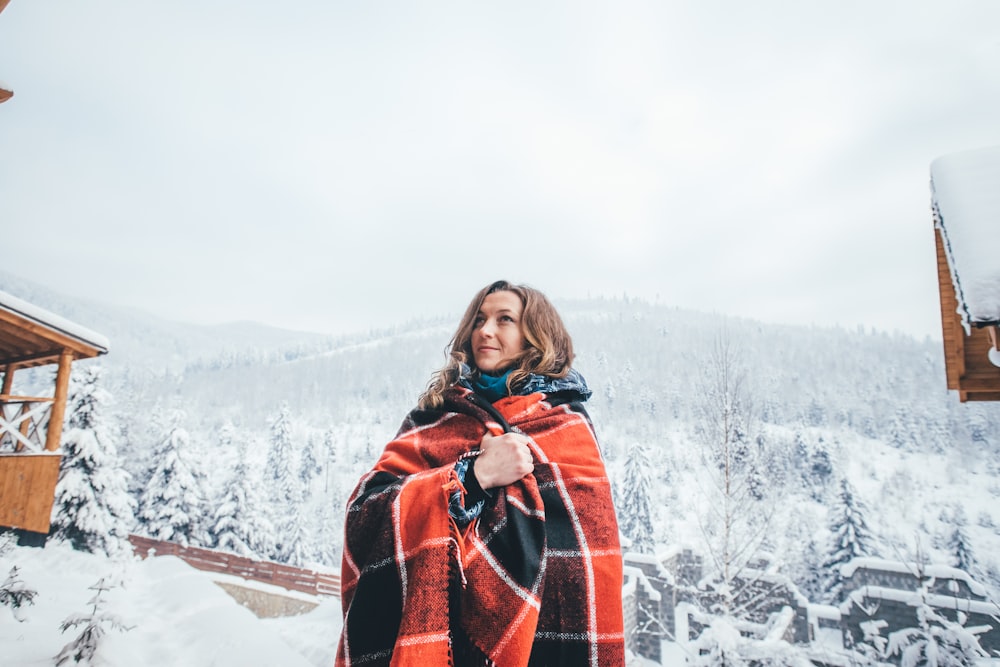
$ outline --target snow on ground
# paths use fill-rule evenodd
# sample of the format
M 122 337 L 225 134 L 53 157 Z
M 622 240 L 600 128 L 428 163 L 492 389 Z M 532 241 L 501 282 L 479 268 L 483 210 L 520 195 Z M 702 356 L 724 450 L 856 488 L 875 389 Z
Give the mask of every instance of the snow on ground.
M 213 666 L 280 665 L 290 667 L 332 664 L 341 623 L 339 599 L 324 599 L 314 611 L 297 617 L 262 620 L 237 603 L 212 581 L 212 574 L 196 570 L 177 558 L 169 556 L 115 563 L 104 558 L 74 551 L 64 544 L 48 544 L 44 549 L 17 547 L 0 556 L 0 579 L 5 579 L 13 565 L 20 567 L 20 578 L 26 586 L 39 592 L 34 603 L 21 611 L 22 622 L 18 622 L 7 607 L 0 608 L 0 663 L 14 667 L 50 666 L 62 647 L 79 635 L 80 628 L 62 634 L 58 626 L 70 614 L 91 612 L 94 591 L 88 589 L 102 577 L 122 584 L 106 593 L 107 603 L 103 611 L 118 615 L 129 630 L 121 633 L 110 628 L 97 655 L 107 667 L 149 665 Z

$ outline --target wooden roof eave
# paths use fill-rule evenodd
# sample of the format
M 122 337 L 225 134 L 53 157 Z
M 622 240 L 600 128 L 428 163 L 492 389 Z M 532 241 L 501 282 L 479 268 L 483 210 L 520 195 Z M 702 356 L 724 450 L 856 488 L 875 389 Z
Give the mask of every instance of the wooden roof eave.
M 948 390 L 958 390 L 960 402 L 973 401 L 1000 401 L 1000 369 L 988 361 L 988 352 L 991 347 L 998 349 L 996 323 L 971 321 L 968 329 L 963 321 L 942 233 L 940 226 L 936 225 L 935 231 L 945 367 Z
M 935 236 L 942 328 L 947 384 L 948 390 L 959 390 L 959 379 L 965 374 L 964 353 L 965 333 L 958 310 L 958 304 L 941 229 L 935 225 Z
M 37 320 L 0 303 L 0 324 L 5 324 L 4 330 L 8 339 L 13 342 L 14 351 L 9 351 L 5 358 L 0 358 L 0 365 L 12 365 L 22 367 L 33 366 L 57 362 L 62 350 L 69 350 L 76 359 L 92 358 L 108 353 L 108 346 L 101 341 L 91 341 Z

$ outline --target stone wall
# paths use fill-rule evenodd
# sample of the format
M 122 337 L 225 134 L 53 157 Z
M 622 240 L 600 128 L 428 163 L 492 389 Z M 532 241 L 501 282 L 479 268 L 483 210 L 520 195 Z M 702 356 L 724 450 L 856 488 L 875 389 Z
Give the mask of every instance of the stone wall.
M 271 618 L 302 615 L 318 607 L 318 603 L 295 598 L 280 594 L 227 582 L 216 581 L 215 583 L 240 604 L 249 609 L 259 618 Z

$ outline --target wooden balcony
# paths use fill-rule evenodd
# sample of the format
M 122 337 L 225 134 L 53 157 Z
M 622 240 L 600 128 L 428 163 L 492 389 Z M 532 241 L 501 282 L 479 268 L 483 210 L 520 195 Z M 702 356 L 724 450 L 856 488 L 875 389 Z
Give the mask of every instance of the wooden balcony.
M 7 528 L 45 536 L 48 532 L 61 458 L 59 451 L 72 363 L 78 359 L 92 358 L 107 352 L 109 343 L 100 335 L 6 293 L 0 291 L 0 371 L 2 375 L 0 386 L 0 530 Z M 26 396 L 13 393 L 15 371 L 48 364 L 58 365 L 52 396 Z

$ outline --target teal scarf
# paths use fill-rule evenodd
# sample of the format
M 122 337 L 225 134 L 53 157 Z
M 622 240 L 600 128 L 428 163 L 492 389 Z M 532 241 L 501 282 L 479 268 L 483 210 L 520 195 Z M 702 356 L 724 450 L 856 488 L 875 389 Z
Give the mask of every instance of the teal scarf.
M 513 369 L 509 369 L 498 376 L 490 375 L 485 373 L 481 373 L 477 376 L 470 379 L 471 388 L 476 392 L 486 398 L 492 403 L 510 394 L 507 387 L 507 381 Z

